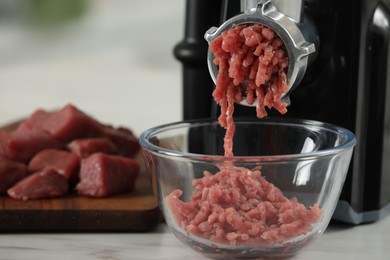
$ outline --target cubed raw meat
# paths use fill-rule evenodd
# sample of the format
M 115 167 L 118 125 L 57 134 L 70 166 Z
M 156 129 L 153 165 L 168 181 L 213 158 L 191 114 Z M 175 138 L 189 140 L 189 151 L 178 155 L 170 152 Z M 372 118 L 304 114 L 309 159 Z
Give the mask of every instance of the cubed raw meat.
M 17 183 L 11 188 L 7 192 L 9 196 L 16 199 L 27 200 L 45 198 L 59 197 L 67 194 L 68 190 L 68 180 L 63 176 L 57 173 L 57 171 L 52 168 L 45 168 L 44 170 L 35 173 L 25 178 Z
M 123 127 L 113 128 L 115 127 L 109 126 L 105 126 L 103 129 L 102 136 L 107 138 L 113 142 L 116 146 L 120 155 L 127 157 L 134 157 L 137 152 L 139 151 L 140 147 L 139 142 L 138 140 L 130 129 Z
M 45 149 L 36 154 L 31 160 L 28 165 L 28 169 L 30 173 L 40 171 L 48 167 L 55 169 L 58 173 L 64 177 L 69 180 L 74 179 L 79 169 L 80 164 L 80 160 L 78 156 L 70 152 L 62 150 L 50 149 Z
M 82 112 L 74 106 L 69 104 L 60 110 L 51 114 L 45 119 L 40 122 L 36 127 L 46 131 L 52 135 L 55 138 L 62 141 L 67 142 L 77 138 L 81 138 L 86 137 L 91 135 L 95 135 L 100 132 L 100 125 L 92 118 Z
M 136 179 L 139 173 L 139 164 L 133 159 L 121 157 L 122 156 L 109 155 L 101 153 L 96 153 L 83 160 L 82 159 L 80 171 L 80 181 L 76 187 L 78 194 L 94 197 L 106 197 L 115 194 L 127 191 L 131 191 L 134 187 Z
M 26 177 L 27 173 L 27 167 L 25 164 L 13 161 L 3 157 L 0 157 L 0 194 L 5 194 L 9 188 L 13 186 L 16 183 Z
M 74 140 L 67 145 L 67 146 L 69 150 L 77 155 L 82 158 L 85 158 L 93 154 L 93 153 L 100 152 L 108 154 L 116 154 L 118 153 L 117 148 L 113 142 L 112 142 L 106 138 L 86 138 L 84 139 L 78 139 Z
M 38 125 L 48 117 L 51 113 L 46 111 L 42 109 L 37 109 L 31 114 L 29 118 L 21 122 L 18 126 L 17 130 L 32 129 L 36 128 L 37 126 Z
M 36 153 L 44 149 L 51 148 L 56 149 L 60 149 L 64 147 L 63 143 L 60 142 L 54 138 L 48 133 L 42 130 L 38 129 L 25 129 L 16 131 L 8 132 L 0 132 L 0 155 L 10 159 L 16 161 L 27 163 Z

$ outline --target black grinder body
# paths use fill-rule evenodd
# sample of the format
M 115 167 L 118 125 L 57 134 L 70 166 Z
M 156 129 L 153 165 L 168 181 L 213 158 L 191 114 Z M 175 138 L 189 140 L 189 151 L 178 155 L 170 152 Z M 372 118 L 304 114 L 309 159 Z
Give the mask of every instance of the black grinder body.
M 291 101 L 287 114 L 282 116 L 310 119 L 331 123 L 350 129 L 356 134 L 357 144 L 341 196 L 334 215 L 334 219 L 349 223 L 358 224 L 376 221 L 390 211 L 390 49 L 390 0 L 305 0 L 304 14 L 310 16 L 318 32 L 319 41 L 318 56 L 312 65 L 308 67 L 304 79 L 290 95 Z M 212 92 L 215 87 L 207 67 L 207 56 L 208 46 L 203 37 L 205 32 L 212 26 L 218 26 L 228 18 L 240 12 L 240 0 L 187 0 L 185 34 L 183 41 L 177 44 L 174 51 L 176 58 L 183 63 L 183 116 L 185 120 L 201 118 L 217 118 L 219 110 L 212 98 Z M 255 109 L 237 105 L 233 116 L 255 116 Z M 274 111 L 269 111 L 269 116 L 280 116 Z

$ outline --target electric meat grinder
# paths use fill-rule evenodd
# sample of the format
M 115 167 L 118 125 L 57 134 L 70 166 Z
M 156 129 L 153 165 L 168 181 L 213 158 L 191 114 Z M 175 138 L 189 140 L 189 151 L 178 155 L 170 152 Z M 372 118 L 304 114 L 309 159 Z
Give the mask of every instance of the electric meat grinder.
M 185 34 L 183 41 L 177 44 L 174 50 L 175 57 L 183 63 L 183 119 L 218 118 L 218 105 L 212 100 L 212 92 L 215 86 L 213 80 L 216 68 L 208 63 L 208 44 L 216 35 L 237 23 L 258 22 L 275 31 L 284 42 L 290 60 L 288 73 L 289 85 L 288 99 L 291 103 L 285 116 L 317 120 L 342 126 L 355 132 L 357 143 L 349 172 L 333 218 L 344 222 L 356 224 L 376 221 L 390 211 L 390 77 L 390 51 L 390 0 L 240 0 L 186 0 Z M 256 116 L 253 108 L 237 105 L 234 113 L 234 117 L 249 116 Z M 270 116 L 279 116 L 275 111 L 269 111 Z

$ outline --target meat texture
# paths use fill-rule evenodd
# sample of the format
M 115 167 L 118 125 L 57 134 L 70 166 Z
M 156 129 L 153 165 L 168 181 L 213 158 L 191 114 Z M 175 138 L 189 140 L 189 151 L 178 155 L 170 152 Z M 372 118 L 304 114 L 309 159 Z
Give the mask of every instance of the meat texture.
M 140 148 L 138 140 L 130 129 L 123 127 L 115 127 L 101 123 L 83 112 L 70 103 L 59 110 L 54 112 L 49 112 L 43 109 L 37 109 L 25 120 L 20 123 L 16 129 L 0 131 L 0 194 L 5 193 L 14 198 L 26 200 L 40 198 L 61 196 L 77 185 L 77 193 L 93 197 L 105 197 L 122 192 L 132 190 L 139 171 L 138 162 L 132 159 Z M 80 181 L 80 168 L 82 177 Z M 80 165 L 83 158 L 83 166 Z
M 0 157 L 0 194 L 6 194 L 7 190 L 11 187 L 16 183 L 26 177 L 27 173 L 27 167 L 25 164 L 13 161 L 3 157 Z
M 44 149 L 51 148 L 56 149 L 60 149 L 64 147 L 63 143 L 60 142 L 54 138 L 48 133 L 42 130 L 38 129 L 24 129 L 20 130 L 11 132 L 0 132 L 0 155 L 10 159 L 16 161 L 27 163 L 36 153 Z
M 30 117 L 19 124 L 17 130 L 33 129 L 35 128 L 49 116 L 52 114 L 42 109 L 36 109 L 30 116 Z
M 139 151 L 140 147 L 138 140 L 130 129 L 123 127 L 113 128 L 115 127 L 109 126 L 103 126 L 101 136 L 104 137 L 108 139 L 116 145 L 119 154 L 123 156 L 131 158 L 132 157 Z
M 287 113 L 287 104 L 283 102 L 281 98 L 288 90 L 287 76 L 288 56 L 284 48 L 283 42 L 276 33 L 269 28 L 259 24 L 243 24 L 232 27 L 230 30 L 225 31 L 210 43 L 210 50 L 215 56 L 214 63 L 218 68 L 218 73 L 216 85 L 212 95 L 215 101 L 220 107 L 221 111 L 218 121 L 220 125 L 226 129 L 226 133 L 224 139 L 224 148 L 226 156 L 233 156 L 233 138 L 235 130 L 235 126 L 233 118 L 234 104 L 239 103 L 245 99 L 250 104 L 256 104 L 257 117 L 261 118 L 267 116 L 267 112 L 265 108 L 275 108 L 282 114 Z
M 166 197 L 166 201 L 178 225 L 190 234 L 212 240 L 219 243 L 234 245 L 250 244 L 254 245 L 280 243 L 311 231 L 314 223 L 320 221 L 323 212 L 316 203 L 309 208 L 298 202 L 296 198 L 288 198 L 275 186 L 262 177 L 259 170 L 250 170 L 230 165 L 213 175 L 205 171 L 205 176 L 193 181 L 194 191 L 188 202 L 184 202 L 179 199 L 184 191 L 176 189 Z
M 49 167 L 55 169 L 57 173 L 63 176 L 68 180 L 75 180 L 80 164 L 80 160 L 78 156 L 70 152 L 62 150 L 50 149 L 45 149 L 35 155 L 31 160 L 28 165 L 28 169 L 30 173 L 37 172 Z
M 215 57 L 214 63 L 218 66 L 219 69 L 216 88 L 213 94 L 215 101 L 221 105 L 222 113 L 221 123 L 225 123 L 224 117 L 224 112 L 226 108 L 226 96 L 227 92 L 231 91 L 231 98 L 233 102 L 240 102 L 246 97 L 249 104 L 254 104 L 257 97 L 257 116 L 260 118 L 267 115 L 265 107 L 271 108 L 273 107 L 283 114 L 287 112 L 286 108 L 287 104 L 281 101 L 282 95 L 287 92 L 288 88 L 286 71 L 288 66 L 288 57 L 283 42 L 276 33 L 269 28 L 259 24 L 245 24 L 238 25 L 224 32 L 210 43 L 210 49 L 213 53 Z
M 69 143 L 76 139 L 95 138 L 105 138 L 111 141 L 115 146 L 115 148 L 109 147 L 105 144 L 105 149 L 110 148 L 110 154 L 113 153 L 112 149 L 116 149 L 118 154 L 127 157 L 133 157 L 139 151 L 140 147 L 137 139 L 131 130 L 125 127 L 114 127 L 110 125 L 103 124 L 83 112 L 73 105 L 72 104 L 68 104 L 58 111 L 54 112 L 48 112 L 42 109 L 37 110 L 26 120 L 19 124 L 18 130 L 33 129 L 40 129 L 47 132 L 56 139 L 65 143 Z M 96 147 L 103 143 L 95 142 L 94 144 L 98 152 L 100 148 Z M 93 144 L 87 144 L 88 148 L 92 148 Z
M 102 153 L 96 153 L 82 160 L 80 170 L 80 182 L 76 185 L 77 194 L 94 197 L 106 197 L 115 194 L 127 191 L 131 191 L 134 187 L 135 181 L 139 173 L 139 164 L 133 159 L 121 157 L 122 156 L 109 155 Z
M 50 168 L 45 168 L 44 170 L 35 173 L 25 178 L 17 183 L 11 188 L 7 192 L 9 196 L 16 199 L 27 200 L 45 198 L 59 197 L 67 194 L 68 190 L 68 180 L 63 176 L 57 173 L 56 169 Z
M 45 118 L 39 121 L 34 127 L 44 130 L 51 134 L 55 138 L 64 142 L 68 142 L 76 138 L 80 138 L 89 136 L 94 135 L 99 131 L 99 125 L 94 119 L 87 115 L 71 104 L 69 104 L 64 107 L 58 111 L 50 114 Z
M 109 140 L 106 138 L 86 138 L 84 139 L 78 139 L 74 140 L 67 145 L 67 147 L 71 152 L 75 154 L 81 158 L 85 158 L 93 154 L 94 153 L 100 152 L 108 154 L 117 154 L 118 152 L 117 148 L 114 143 Z

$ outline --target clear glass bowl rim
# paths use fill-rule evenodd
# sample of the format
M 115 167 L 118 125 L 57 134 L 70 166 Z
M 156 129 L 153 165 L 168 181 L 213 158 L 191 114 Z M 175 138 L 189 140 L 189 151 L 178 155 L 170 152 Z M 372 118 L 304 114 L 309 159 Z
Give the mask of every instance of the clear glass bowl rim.
M 269 155 L 253 156 L 234 156 L 230 157 L 222 155 L 210 155 L 185 152 L 164 148 L 149 142 L 150 137 L 163 132 L 175 129 L 194 126 L 211 125 L 219 125 L 216 119 L 200 119 L 179 121 L 160 125 L 151 128 L 141 133 L 139 140 L 141 147 L 158 156 L 196 160 L 203 161 L 229 161 L 252 162 L 260 161 L 277 162 L 295 160 L 307 160 L 332 155 L 338 154 L 353 148 L 356 144 L 356 138 L 353 132 L 345 128 L 333 124 L 314 120 L 280 117 L 266 117 L 268 118 L 257 119 L 239 118 L 235 120 L 235 124 L 273 124 L 293 126 L 304 128 L 309 128 L 322 129 L 334 132 L 345 137 L 345 141 L 336 147 L 304 153 L 296 154 Z

